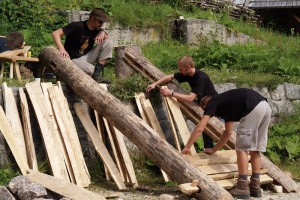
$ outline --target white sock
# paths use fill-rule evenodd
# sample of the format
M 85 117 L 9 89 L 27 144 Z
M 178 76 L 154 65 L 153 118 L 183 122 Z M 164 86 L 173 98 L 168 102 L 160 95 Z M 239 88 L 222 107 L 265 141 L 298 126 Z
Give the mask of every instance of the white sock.
M 35 78 L 36 83 L 37 82 L 40 82 L 40 78 Z

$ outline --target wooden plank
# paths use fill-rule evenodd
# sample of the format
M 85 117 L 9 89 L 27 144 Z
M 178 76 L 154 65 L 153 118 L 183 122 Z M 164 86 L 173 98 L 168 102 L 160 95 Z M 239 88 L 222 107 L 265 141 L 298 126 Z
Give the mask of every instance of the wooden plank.
M 138 184 L 134 169 L 132 162 L 130 157 L 125 143 L 123 134 L 117 129 L 115 127 L 114 130 L 120 151 L 124 161 L 124 163 L 128 172 L 129 177 L 131 182 L 132 183 L 134 188 L 138 187 Z
M 220 180 L 229 179 L 236 178 L 240 175 L 239 174 L 238 172 L 226 172 L 228 173 L 217 174 L 207 175 L 211 178 L 216 181 L 216 180 Z M 260 174 L 265 174 L 269 171 L 266 169 L 261 169 L 260 172 Z M 252 175 L 252 171 L 250 169 L 248 172 L 248 175 Z
M 67 154 L 65 160 L 68 170 L 71 181 L 72 182 L 80 186 L 83 186 L 80 175 L 77 162 L 75 158 L 76 155 L 74 153 L 71 142 L 68 135 L 68 125 L 66 121 L 65 120 L 64 114 L 64 110 L 61 105 L 63 102 L 58 93 L 58 87 L 56 86 L 52 86 L 54 87 L 48 88 L 49 96 L 51 100 L 52 106 L 55 116 L 56 120 L 58 124 L 61 136 L 62 136 L 63 144 Z
M 12 62 L 10 64 L 10 69 L 9 78 L 13 78 L 14 64 L 16 63 Z
M 196 166 L 212 165 L 221 164 L 227 164 L 236 163 L 237 161 L 237 159 L 236 154 L 234 150 L 226 150 L 222 151 L 218 151 L 215 153 L 210 155 L 202 152 L 195 155 L 183 155 L 186 160 L 190 163 Z M 224 152 L 225 153 L 220 153 L 220 152 Z
M 16 140 L 15 134 L 10 124 L 10 123 L 5 115 L 3 108 L 0 105 L 0 122 L 1 120 L 0 126 L 0 130 L 4 137 L 15 159 L 20 169 L 22 174 L 24 175 L 26 174 L 26 170 L 30 168 L 29 167 L 27 163 L 27 161 L 23 155 L 24 154 L 19 146 L 18 142 Z
M 215 182 L 225 189 L 229 189 L 233 187 L 235 185 L 236 181 L 236 179 L 227 179 L 223 180 L 220 180 Z M 266 184 L 273 182 L 273 178 L 272 178 L 268 175 L 266 174 L 264 174 L 260 176 L 260 181 L 261 185 Z M 248 180 L 250 180 L 250 177 L 248 177 Z
M 87 187 L 91 182 L 90 178 L 91 178 L 85 161 L 77 131 L 72 114 L 69 108 L 69 105 L 66 98 L 65 97 L 59 81 L 57 82 L 58 88 L 58 96 L 60 97 L 61 107 L 63 111 L 60 116 L 63 116 L 64 122 L 71 145 L 75 158 L 79 172 L 81 179 L 83 187 Z
M 180 136 L 185 146 L 188 141 L 190 136 L 191 135 L 187 126 L 184 118 L 181 111 L 176 99 L 168 97 L 169 98 L 166 98 L 168 106 L 172 115 L 176 125 L 177 125 L 177 129 Z M 191 154 L 194 155 L 197 153 L 193 144 L 190 149 L 191 150 Z
M 13 130 L 13 133 L 16 141 L 26 161 L 28 160 L 27 157 L 26 148 L 25 143 L 23 130 L 21 121 L 18 110 L 16 101 L 12 88 L 7 87 L 7 84 L 4 82 L 2 85 L 3 97 L 4 101 L 5 113 L 10 124 Z
M 238 171 L 237 164 L 222 164 L 218 165 L 214 165 L 200 166 L 196 167 L 203 172 L 208 175 L 213 174 L 224 173 L 229 172 L 233 172 Z M 249 163 L 249 167 L 248 170 L 251 170 L 251 166 Z
M 34 170 L 37 171 L 38 171 L 38 167 L 36 154 L 33 140 L 31 128 L 30 118 L 28 105 L 27 98 L 24 92 L 24 90 L 23 88 L 19 88 L 20 102 L 21 107 L 22 117 L 23 126 L 25 143 L 29 168 Z
M 103 118 L 102 117 L 101 118 L 99 114 L 95 109 L 94 111 L 95 117 L 97 129 L 99 134 L 100 139 L 105 145 L 105 134 Z M 104 167 L 106 180 L 110 180 L 110 177 L 109 172 L 106 165 L 104 163 Z
M 105 128 L 106 128 L 107 133 L 110 143 L 113 153 L 115 162 L 118 168 L 122 178 L 122 181 L 125 182 L 126 180 L 126 171 L 124 171 L 120 158 L 118 155 L 117 147 L 116 146 L 112 133 L 110 129 L 110 126 L 108 122 L 104 117 L 103 119 Z
M 104 144 L 100 139 L 96 128 L 90 118 L 88 113 L 84 108 L 84 106 L 80 103 L 75 103 L 74 106 L 77 115 L 81 121 L 87 133 L 91 139 L 94 145 L 95 149 L 103 161 L 106 166 L 107 166 L 112 177 L 115 182 L 120 190 L 126 189 L 126 187 L 122 180 L 122 177 L 118 169 L 110 155 Z
M 35 183 L 39 183 L 49 190 L 62 196 L 74 200 L 81 200 L 85 199 L 92 200 L 105 200 L 106 198 L 98 194 L 92 192 L 74 184 L 64 180 L 45 174 L 31 170 L 28 170 L 29 174 L 26 175 L 31 181 Z
M 162 130 L 158 119 L 157 118 L 155 113 L 149 100 L 150 99 L 146 99 L 142 98 L 140 100 L 143 108 L 149 121 L 150 125 L 161 138 L 165 140 L 166 138 Z
M 145 97 L 144 93 L 140 92 L 142 93 L 135 93 L 135 97 L 137 106 L 142 119 L 149 125 L 150 123 L 141 104 L 140 98 L 145 98 Z
M 17 78 L 17 80 L 21 80 L 21 77 L 19 64 L 20 63 L 16 62 L 14 64 L 14 72 Z
M 175 125 L 175 121 L 173 117 L 169 107 L 168 105 L 167 98 L 170 98 L 168 97 L 162 97 L 164 105 L 165 105 L 167 111 L 167 115 L 170 123 L 171 129 L 173 135 L 175 147 L 180 153 L 181 151 L 181 149 L 178 136 L 177 133 Z
M 1 62 L 1 66 L 0 79 L 1 81 L 3 79 L 4 69 L 5 67 L 4 62 L 5 61 Z
M 47 153 L 52 172 L 55 177 L 64 179 L 69 180 L 67 169 L 65 163 L 63 153 L 63 147 L 61 146 L 61 142 L 59 138 L 59 133 L 55 125 L 55 120 L 53 114 L 49 110 L 48 106 L 45 102 L 47 101 L 44 95 L 40 86 L 37 82 L 32 82 L 25 85 L 31 101 L 37 118 L 45 145 L 45 149 Z
M 164 134 L 162 130 L 158 120 L 153 109 L 149 100 L 150 99 L 146 99 L 142 98 L 140 100 L 142 106 L 149 121 L 150 125 L 161 138 L 165 141 L 166 141 L 165 135 Z M 163 177 L 166 182 L 170 181 L 170 180 L 167 174 L 162 170 L 161 170 Z

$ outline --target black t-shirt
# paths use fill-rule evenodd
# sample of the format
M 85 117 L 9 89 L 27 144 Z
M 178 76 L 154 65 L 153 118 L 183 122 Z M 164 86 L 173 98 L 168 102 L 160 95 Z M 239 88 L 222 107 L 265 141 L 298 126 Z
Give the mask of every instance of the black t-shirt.
M 236 89 L 230 90 L 215 96 L 209 101 L 204 111 L 204 115 L 216 116 L 220 117 L 226 121 L 224 122 L 235 121 L 239 121 L 243 117 L 250 113 L 260 102 L 266 100 L 266 98 L 262 96 L 257 92 L 253 90 L 245 88 Z
M 184 82 L 188 82 L 191 88 L 191 92 L 195 93 L 197 95 L 197 99 L 199 103 L 203 97 L 206 96 L 214 96 L 218 94 L 216 91 L 212 82 L 208 75 L 204 72 L 198 69 L 195 69 L 195 73 L 193 77 L 185 75 L 181 74 L 183 73 L 178 72 L 174 74 L 174 78 L 179 82 L 181 83 Z
M 4 37 L 0 37 L 0 53 L 10 50 L 7 46 L 6 42 L 6 38 Z
M 103 29 L 97 30 L 99 29 L 91 30 L 89 29 L 87 25 L 87 21 L 83 21 L 78 22 L 73 22 L 62 28 L 63 31 L 66 36 L 66 38 L 64 46 L 66 50 L 69 54 L 71 58 L 71 59 L 78 58 L 87 53 L 92 49 L 94 44 L 94 40 L 96 36 Z

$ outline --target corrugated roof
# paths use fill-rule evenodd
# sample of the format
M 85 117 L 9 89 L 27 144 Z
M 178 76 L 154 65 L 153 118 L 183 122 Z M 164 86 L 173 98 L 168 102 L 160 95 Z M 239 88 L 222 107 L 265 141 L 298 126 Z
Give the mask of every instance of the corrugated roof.
M 300 8 L 300 0 L 252 0 L 249 5 L 250 8 L 258 8 L 256 9 L 263 8 L 298 8 L 296 7 Z

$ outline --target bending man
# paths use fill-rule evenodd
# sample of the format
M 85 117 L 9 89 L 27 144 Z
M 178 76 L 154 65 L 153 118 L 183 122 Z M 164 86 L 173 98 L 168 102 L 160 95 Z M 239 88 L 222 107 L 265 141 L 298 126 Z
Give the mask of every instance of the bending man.
M 217 93 L 212 82 L 209 77 L 206 73 L 200 70 L 195 68 L 193 60 L 191 57 L 187 55 L 178 60 L 178 68 L 179 72 L 172 74 L 168 75 L 157 81 L 148 86 L 147 89 L 148 92 L 155 88 L 156 86 L 166 84 L 176 79 L 179 83 L 186 82 L 191 86 L 191 91 L 188 95 L 175 92 L 167 88 L 163 89 L 160 89 L 160 93 L 164 96 L 172 96 L 181 101 L 186 102 L 191 102 L 195 100 L 199 103 L 204 96 L 212 96 L 217 95 Z M 213 141 L 207 134 L 203 133 L 204 148 L 213 148 Z
M 212 97 L 207 96 L 203 98 L 200 105 L 204 110 L 204 114 L 199 123 L 195 128 L 185 147 L 182 151 L 183 155 L 190 153 L 190 147 L 197 139 L 203 131 L 210 118 L 214 116 L 220 117 L 225 120 L 225 130 L 217 144 L 213 148 L 205 149 L 204 153 L 212 154 L 219 150 L 228 140 L 233 132 L 233 128 L 234 122 L 240 122 L 238 126 L 236 138 L 236 146 L 237 162 L 239 175 L 237 183 L 229 192 L 236 198 L 246 199 L 251 197 L 261 197 L 260 180 L 261 157 L 259 152 L 265 152 L 267 144 L 267 136 L 271 113 L 270 107 L 265 98 L 258 93 L 250 89 L 242 88 L 228 91 Z M 248 168 L 248 155 L 248 151 L 251 157 L 252 174 L 249 185 L 247 180 Z

